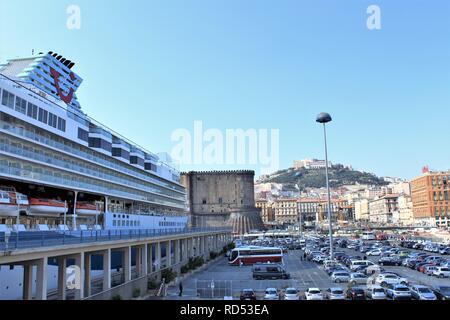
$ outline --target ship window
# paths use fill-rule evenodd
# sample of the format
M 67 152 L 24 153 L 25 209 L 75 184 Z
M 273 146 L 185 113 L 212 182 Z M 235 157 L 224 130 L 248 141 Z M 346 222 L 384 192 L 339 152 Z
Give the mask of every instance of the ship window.
M 16 97 L 15 110 L 23 114 L 26 114 L 26 107 L 27 103 L 26 100 L 23 99 L 19 97 Z
M 116 220 L 113 220 L 113 226 L 116 226 Z
M 58 118 L 58 129 L 61 131 L 65 131 L 66 127 L 66 120 L 59 117 Z
M 78 137 L 79 139 L 84 141 L 87 142 L 89 141 L 88 133 L 89 132 L 80 128 L 78 128 Z
M 28 102 L 27 111 L 27 115 L 32 118 L 37 119 L 38 108 L 37 106 L 33 104 Z
M 15 96 L 11 93 L 5 90 L 3 90 L 2 95 L 2 104 L 10 108 L 14 108 L 14 98 Z
M 113 214 L 113 218 L 116 218 L 116 214 Z
M 39 108 L 38 117 L 38 119 L 40 122 L 47 123 L 48 119 L 48 111 L 41 108 Z
M 49 112 L 48 122 L 48 126 L 49 125 L 55 128 L 57 127 L 57 116 L 52 113 Z

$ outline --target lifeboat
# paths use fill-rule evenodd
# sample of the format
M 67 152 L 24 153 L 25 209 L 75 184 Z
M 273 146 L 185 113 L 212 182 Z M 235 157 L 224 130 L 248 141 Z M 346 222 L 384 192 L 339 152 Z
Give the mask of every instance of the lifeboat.
M 19 214 L 19 207 L 17 204 L 16 200 L 15 193 L 0 190 L 0 216 L 5 217 L 17 217 Z
M 65 202 L 57 200 L 51 199 L 33 198 L 29 198 L 29 210 L 32 215 L 56 215 L 63 214 L 67 212 L 67 208 Z
M 76 205 L 76 214 L 79 215 L 97 215 L 100 213 L 96 205 L 91 203 L 83 202 L 78 202 Z

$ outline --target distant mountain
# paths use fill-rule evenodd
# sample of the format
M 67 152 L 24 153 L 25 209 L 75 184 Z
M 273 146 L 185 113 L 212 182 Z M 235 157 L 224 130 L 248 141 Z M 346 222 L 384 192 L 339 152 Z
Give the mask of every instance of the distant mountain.
M 297 183 L 301 191 L 307 188 L 320 188 L 326 186 L 325 169 L 308 169 L 302 168 L 298 169 L 290 168 L 288 169 L 280 170 L 268 176 L 266 176 L 259 181 L 261 183 L 278 183 L 283 184 L 285 190 L 288 189 L 294 189 Z M 373 174 L 350 169 L 341 165 L 334 165 L 329 170 L 330 187 L 335 188 L 347 185 L 358 185 L 356 184 L 382 186 L 389 184 L 383 179 Z

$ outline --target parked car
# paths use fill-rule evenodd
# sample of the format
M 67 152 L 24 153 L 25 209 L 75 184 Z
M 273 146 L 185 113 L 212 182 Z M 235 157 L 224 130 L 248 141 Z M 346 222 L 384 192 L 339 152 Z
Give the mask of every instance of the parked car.
M 338 283 L 345 282 L 345 283 L 349 282 L 350 278 L 350 274 L 346 272 L 338 271 L 336 272 L 334 272 L 331 276 L 331 280 L 334 282 Z
M 382 266 L 399 266 L 403 263 L 402 262 L 397 256 L 389 256 L 387 257 L 381 257 L 378 262 L 379 265 Z
M 299 300 L 299 293 L 297 289 L 293 288 L 287 288 L 285 291 L 284 296 L 284 300 Z
M 348 299 L 355 300 L 365 300 L 365 294 L 364 289 L 363 289 L 359 287 L 353 287 L 349 289 L 348 288 L 346 295 Z
M 308 288 L 305 292 L 305 296 L 306 300 L 323 300 L 323 295 L 319 288 Z
M 374 250 L 367 251 L 366 254 L 368 256 L 380 256 L 382 254 L 382 250 L 380 249 L 372 249 Z
M 355 271 L 356 269 L 357 268 L 361 266 L 369 266 L 374 265 L 374 263 L 368 260 L 354 260 L 356 261 L 352 261 L 350 265 L 350 270 Z
M 346 298 L 344 291 L 342 288 L 329 288 L 325 293 L 325 297 L 329 300 L 345 300 Z
M 352 273 L 351 275 L 350 273 L 350 278 L 349 283 L 352 285 L 357 285 L 366 284 L 368 279 L 368 277 L 363 273 Z
M 391 273 L 382 273 L 384 274 L 379 274 L 377 278 L 375 279 L 374 284 L 376 284 L 380 285 L 384 287 L 390 284 L 399 284 L 408 285 L 408 280 L 395 274 Z
M 366 246 L 362 246 L 359 248 L 359 252 L 364 253 L 368 252 L 371 248 L 371 247 Z
M 438 267 L 434 265 L 428 265 L 430 266 L 425 266 L 423 270 L 423 273 L 427 275 L 432 276 L 434 272 L 435 271 L 439 268 Z
M 256 295 L 253 289 L 244 289 L 241 291 L 240 300 L 256 300 Z
M 433 293 L 436 295 L 437 299 L 442 300 L 450 300 L 450 286 L 437 286 L 432 288 Z
M 330 277 L 333 273 L 338 272 L 347 272 L 348 274 L 348 269 L 340 265 L 336 266 L 328 269 L 328 271 L 327 272 Z
M 368 288 L 366 294 L 367 298 L 373 300 L 385 300 L 387 299 L 385 291 L 381 286 L 372 286 Z
M 445 247 L 443 248 L 438 252 L 442 255 L 450 255 L 450 247 Z
M 411 291 L 406 285 L 402 284 L 388 284 L 386 287 L 386 294 L 387 298 L 394 300 L 410 300 L 411 298 Z
M 278 289 L 272 288 L 267 288 L 265 291 L 264 300 L 279 300 L 279 296 L 277 290 Z
M 450 268 L 448 267 L 439 266 L 438 268 L 437 266 L 435 271 L 434 269 L 433 276 L 440 278 L 446 278 L 450 277 Z
M 421 285 L 413 285 L 415 286 L 411 286 L 411 295 L 413 299 L 422 300 L 437 300 L 436 296 L 431 289 L 425 286 Z
M 427 267 L 431 267 L 436 265 L 433 263 L 424 263 L 426 264 L 422 264 L 418 267 L 418 271 L 422 273 L 425 273 Z

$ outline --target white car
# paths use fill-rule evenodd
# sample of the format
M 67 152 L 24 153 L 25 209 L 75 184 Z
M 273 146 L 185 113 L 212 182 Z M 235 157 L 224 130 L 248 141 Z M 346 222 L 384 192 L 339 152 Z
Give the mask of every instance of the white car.
M 279 298 L 279 296 L 277 290 L 274 288 L 267 288 L 265 291 L 264 300 L 278 300 Z
M 382 250 L 380 249 L 373 249 L 375 250 L 371 250 L 366 253 L 367 256 L 380 256 L 382 254 Z
M 367 298 L 373 300 L 386 300 L 387 298 L 385 291 L 381 286 L 372 286 L 367 289 L 366 294 Z
M 363 273 L 352 273 L 350 276 L 350 278 L 349 283 L 353 285 L 359 285 L 366 284 L 368 280 L 368 276 Z
M 322 292 L 317 288 L 308 288 L 305 292 L 306 301 L 307 300 L 323 300 L 324 298 Z
M 383 286 L 386 286 L 392 284 L 399 284 L 408 285 L 408 280 L 395 274 L 385 273 L 383 274 L 378 275 L 378 277 L 374 280 L 375 284 Z
M 350 281 L 350 274 L 346 272 L 340 271 L 336 271 L 338 272 L 334 272 L 331 276 L 331 280 L 334 282 L 339 283 L 344 282 L 346 283 Z
M 437 298 L 435 294 L 427 287 L 422 285 L 415 285 L 410 288 L 411 292 L 411 295 L 413 299 L 422 300 L 437 300 Z
M 440 266 L 442 267 L 437 267 L 435 271 L 434 269 L 433 276 L 440 278 L 446 278 L 450 277 L 450 268 L 448 267 L 444 267 Z
M 344 291 L 342 288 L 329 288 L 326 292 L 326 298 L 329 300 L 345 300 L 346 298 Z
M 297 289 L 293 288 L 288 288 L 285 290 L 284 299 L 285 300 L 299 300 L 299 293 Z
M 350 269 L 351 271 L 355 271 L 358 268 L 362 266 L 367 267 L 369 267 L 374 265 L 376 264 L 371 261 L 367 260 L 353 260 L 352 262 L 351 260 Z

